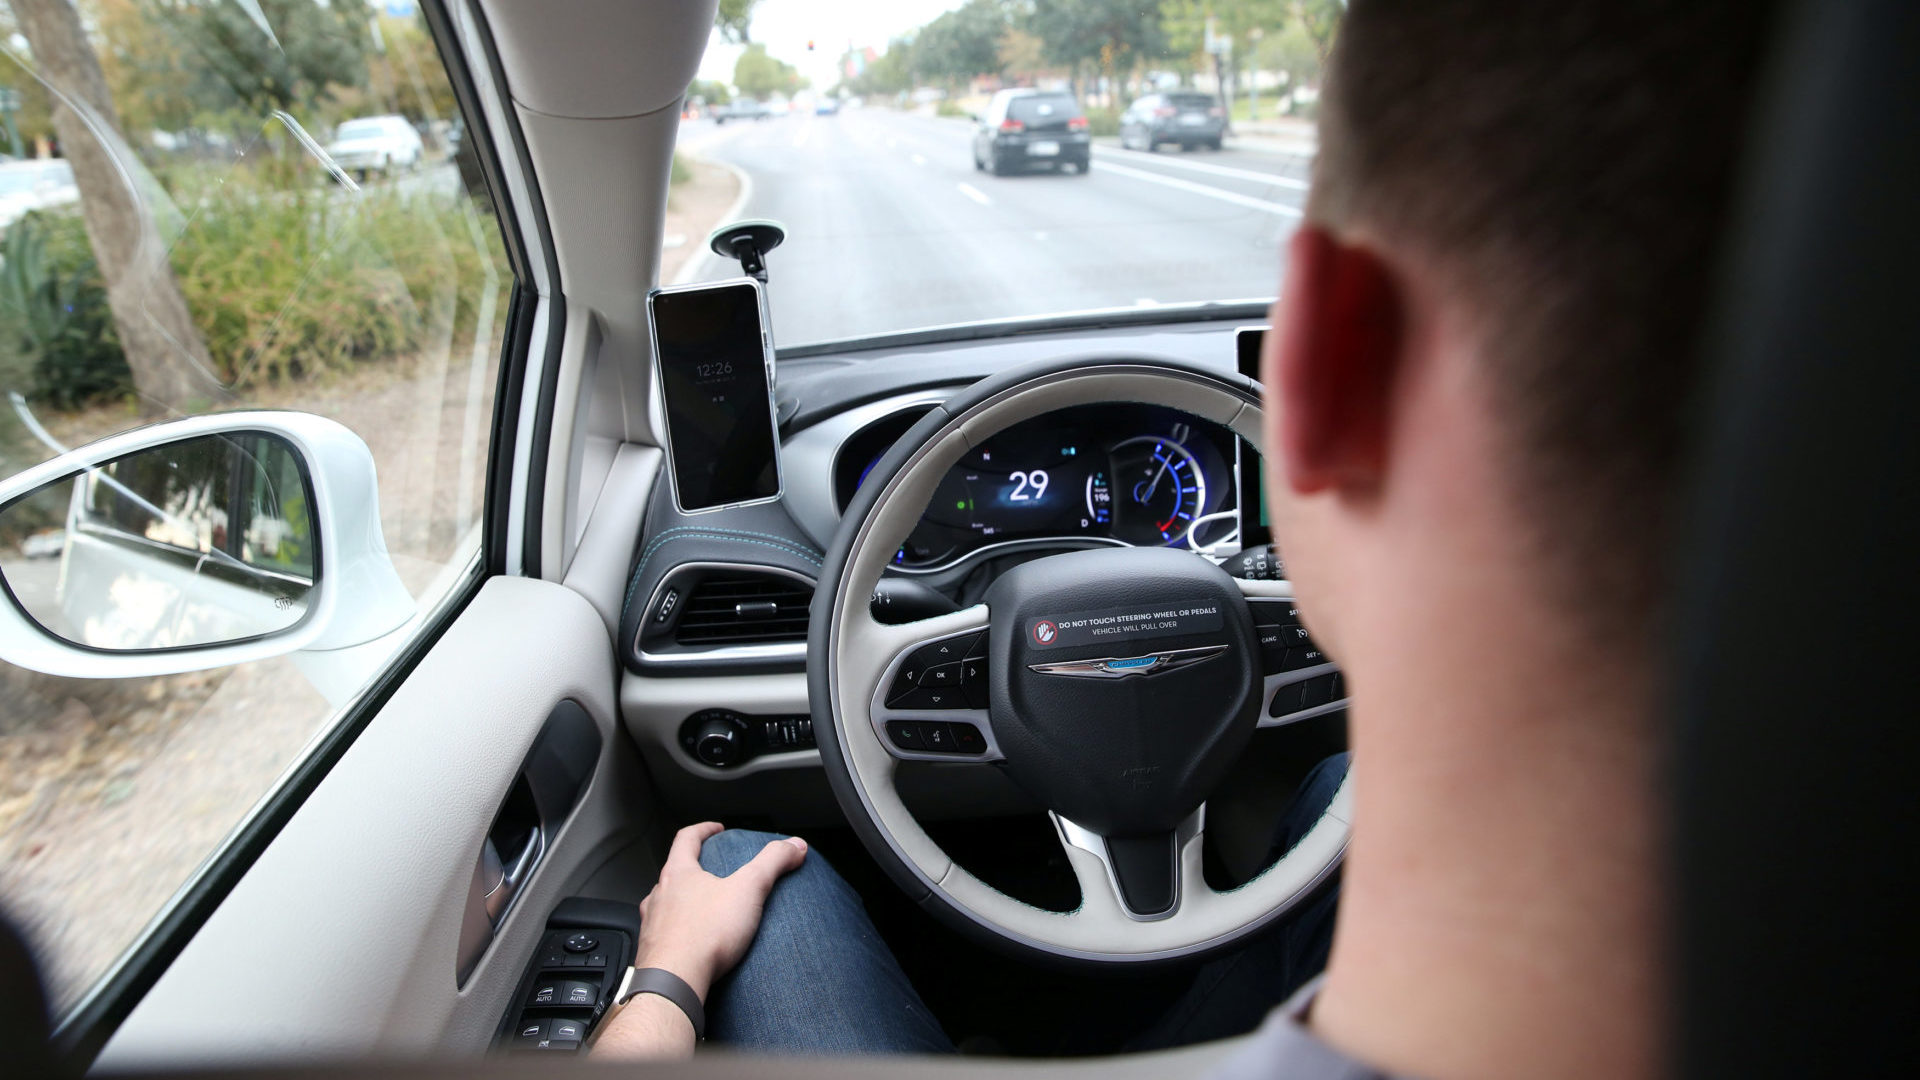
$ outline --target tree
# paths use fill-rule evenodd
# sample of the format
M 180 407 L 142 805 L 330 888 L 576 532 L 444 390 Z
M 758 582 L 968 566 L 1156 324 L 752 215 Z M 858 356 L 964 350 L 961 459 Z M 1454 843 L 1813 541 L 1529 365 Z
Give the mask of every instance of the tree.
M 970 0 L 965 5 L 937 17 L 920 31 L 914 40 L 913 65 L 915 72 L 929 79 L 960 81 L 980 75 L 998 75 L 1003 71 L 999 53 L 1001 39 L 1009 29 L 1008 13 L 1000 0 Z
M 803 83 L 795 68 L 769 55 L 763 44 L 753 43 L 748 45 L 736 62 L 733 81 L 735 86 L 743 96 L 763 101 L 775 93 L 790 94 L 802 88 Z
M 685 96 L 690 99 L 696 97 L 700 98 L 709 106 L 723 105 L 731 103 L 732 96 L 726 84 L 716 80 L 703 80 L 695 78 L 689 85 Z
M 1001 38 L 998 47 L 998 57 L 1002 74 L 1023 81 L 1032 81 L 1046 65 L 1041 42 L 1038 37 L 1016 26 L 1009 26 Z
M 715 24 L 724 40 L 738 44 L 750 43 L 749 29 L 752 13 L 759 0 L 720 0 L 716 13 Z
M 206 345 L 191 318 L 154 223 L 138 191 L 123 178 L 122 168 L 139 169 L 138 160 L 124 140 L 104 74 L 77 11 L 69 0 L 12 0 L 13 11 L 31 52 L 38 77 L 58 92 L 51 119 L 73 171 L 87 233 L 106 286 L 109 306 L 143 412 L 150 415 L 194 409 L 225 394 L 210 366 Z
M 236 3 L 209 3 L 159 7 L 156 17 L 181 45 L 195 75 L 194 94 L 201 108 L 211 112 L 238 109 L 258 119 L 278 110 L 310 113 L 334 86 L 359 86 L 367 81 L 367 53 L 371 45 L 371 14 L 365 0 L 332 0 L 324 6 L 312 0 L 257 0 L 264 22 L 256 22 L 247 5 Z
M 1152 4 L 1133 0 L 1033 0 L 1024 28 L 1041 39 L 1045 57 L 1078 70 L 1084 64 L 1094 65 L 1110 79 L 1134 72 L 1142 63 L 1170 55 L 1161 13 Z

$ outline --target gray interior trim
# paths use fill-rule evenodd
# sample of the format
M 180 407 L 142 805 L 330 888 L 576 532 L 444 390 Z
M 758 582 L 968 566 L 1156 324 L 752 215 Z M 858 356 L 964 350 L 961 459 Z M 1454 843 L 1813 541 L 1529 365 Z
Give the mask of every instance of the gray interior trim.
M 781 449 L 782 465 L 786 481 L 786 504 L 790 515 L 823 551 L 837 531 L 841 515 L 835 486 L 836 464 L 847 440 L 876 422 L 907 412 L 918 412 L 942 402 L 964 387 L 954 386 L 892 396 L 841 412 L 798 432 L 784 442 Z
M 587 519 L 563 583 L 587 599 L 605 621 L 609 644 L 617 637 L 633 550 L 652 488 L 660 473 L 663 454 L 653 447 L 624 444 L 616 449 L 614 458 Z
M 546 910 L 585 879 L 588 870 L 654 820 L 646 774 L 626 740 L 614 738 L 614 664 L 602 621 L 588 603 L 568 588 L 531 579 L 494 577 L 487 583 L 315 790 L 120 1028 L 99 1060 L 102 1069 L 477 1052 L 486 1046 L 542 930 Z M 452 976 L 475 859 L 495 811 L 556 703 L 578 701 L 599 728 L 607 747 L 578 807 L 549 837 L 545 855 L 462 990 Z

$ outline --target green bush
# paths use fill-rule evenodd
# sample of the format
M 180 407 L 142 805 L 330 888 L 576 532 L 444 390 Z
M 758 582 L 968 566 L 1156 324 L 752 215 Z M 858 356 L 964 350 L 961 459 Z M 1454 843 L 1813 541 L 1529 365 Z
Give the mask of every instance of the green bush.
M 124 394 L 130 389 L 130 375 L 115 333 L 106 295 L 81 218 L 77 214 L 34 211 L 8 228 L 0 253 L 0 345 L 8 390 L 18 389 L 61 408 L 72 408 L 93 399 Z
M 1097 136 L 1118 136 L 1120 126 L 1120 110 L 1107 108 L 1105 109 L 1090 109 L 1086 111 L 1090 135 Z
M 941 117 L 968 118 L 971 114 L 964 108 L 949 99 L 941 99 L 935 105 L 935 115 Z
M 679 185 L 692 179 L 692 168 L 680 153 L 676 151 L 671 158 L 670 185 Z
M 170 244 L 170 259 L 189 310 L 205 340 L 215 377 L 236 391 L 263 383 L 342 372 L 355 365 L 400 359 L 431 345 L 470 341 L 482 292 L 508 283 L 497 231 L 461 195 L 374 186 L 357 194 L 231 169 Z M 0 371 L 0 379 L 64 409 L 125 391 L 131 385 L 101 281 L 77 213 L 33 214 L 8 230 L 0 279 L 0 368 L 30 366 L 30 379 Z M 10 366 L 3 350 L 17 342 L 20 354 Z M 179 195 L 194 190 L 193 177 L 180 177 Z

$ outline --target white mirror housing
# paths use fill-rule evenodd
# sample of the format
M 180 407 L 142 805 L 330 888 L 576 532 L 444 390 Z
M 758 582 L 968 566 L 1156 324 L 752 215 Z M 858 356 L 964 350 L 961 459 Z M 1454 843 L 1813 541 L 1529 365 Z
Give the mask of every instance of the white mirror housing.
M 67 641 L 40 627 L 9 591 L 0 603 L 0 660 L 40 673 L 79 678 L 134 678 L 203 670 L 294 653 L 351 649 L 389 635 L 412 618 L 416 605 L 392 566 L 379 520 L 375 463 L 366 444 L 347 427 L 321 416 L 289 411 L 245 411 L 200 416 L 155 424 L 105 438 L 61 455 L 0 482 L 0 507 L 136 453 L 208 436 L 266 433 L 288 442 L 301 459 L 311 485 L 313 526 L 319 537 L 320 563 L 305 618 L 284 630 L 234 642 L 136 651 L 109 651 Z

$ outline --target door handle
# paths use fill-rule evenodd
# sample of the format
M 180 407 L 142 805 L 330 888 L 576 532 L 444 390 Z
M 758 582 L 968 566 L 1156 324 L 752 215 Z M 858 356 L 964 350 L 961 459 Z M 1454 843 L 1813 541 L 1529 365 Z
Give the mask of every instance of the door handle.
M 497 926 L 506 909 L 530 876 L 544 852 L 546 846 L 544 829 L 536 825 L 530 831 L 524 844 L 511 863 L 505 867 L 498 881 L 483 899 L 490 922 Z M 491 838 L 486 841 L 486 849 L 493 854 L 493 861 L 498 861 L 498 855 Z

